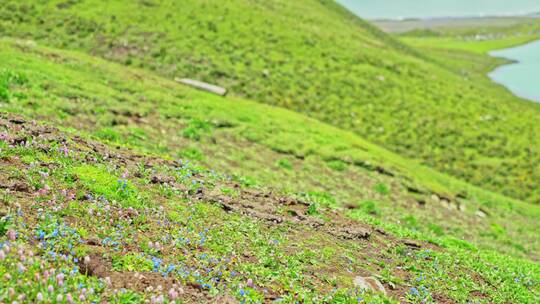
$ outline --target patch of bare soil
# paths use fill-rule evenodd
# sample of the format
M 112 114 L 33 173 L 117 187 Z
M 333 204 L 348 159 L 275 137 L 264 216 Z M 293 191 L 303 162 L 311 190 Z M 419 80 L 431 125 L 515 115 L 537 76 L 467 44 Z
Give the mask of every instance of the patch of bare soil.
M 144 293 L 145 292 L 159 290 L 167 291 L 171 289 L 179 290 L 183 301 L 192 303 L 209 302 L 212 298 L 204 291 L 200 285 L 196 284 L 189 284 L 185 285 L 178 281 L 172 277 L 165 277 L 159 273 L 151 272 L 132 272 L 124 271 L 120 272 L 111 270 L 113 269 L 111 261 L 103 257 L 97 253 L 90 253 L 88 257 L 79 261 L 79 272 L 85 275 L 98 277 L 106 280 L 114 290 L 127 289 Z

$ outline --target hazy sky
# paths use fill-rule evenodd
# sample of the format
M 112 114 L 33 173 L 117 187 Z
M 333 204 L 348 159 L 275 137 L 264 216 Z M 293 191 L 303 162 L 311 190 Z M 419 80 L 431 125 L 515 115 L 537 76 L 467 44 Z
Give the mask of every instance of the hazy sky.
M 360 16 L 368 19 L 381 18 L 392 18 L 431 17 L 444 17 L 494 15 L 524 14 L 540 12 L 540 0 L 336 0 Z

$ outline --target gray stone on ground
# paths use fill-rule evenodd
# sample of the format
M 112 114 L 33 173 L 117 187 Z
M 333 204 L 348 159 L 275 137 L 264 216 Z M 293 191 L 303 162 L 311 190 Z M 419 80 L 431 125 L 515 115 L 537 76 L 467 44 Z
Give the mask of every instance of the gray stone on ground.
M 376 293 L 381 293 L 385 295 L 386 295 L 386 291 L 383 285 L 376 278 L 372 277 L 366 277 L 356 276 L 354 280 L 354 285 L 361 290 L 372 291 Z
M 225 96 L 227 93 L 227 89 L 211 84 L 200 81 L 184 78 L 175 78 L 175 81 L 195 88 L 222 96 Z
M 481 210 L 477 210 L 475 214 L 477 214 L 475 215 L 481 218 L 485 218 L 487 216 L 486 213 Z

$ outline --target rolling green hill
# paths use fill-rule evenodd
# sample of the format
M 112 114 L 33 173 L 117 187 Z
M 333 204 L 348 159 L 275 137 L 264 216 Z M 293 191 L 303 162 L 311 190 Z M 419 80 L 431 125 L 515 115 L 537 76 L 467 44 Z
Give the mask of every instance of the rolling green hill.
M 200 79 L 228 87 L 234 95 L 294 110 L 352 132 L 397 153 L 484 188 L 531 202 L 540 202 L 540 177 L 539 162 L 540 106 L 518 99 L 502 88 L 489 83 L 483 74 L 457 66 L 451 66 L 452 58 L 429 50 L 416 51 L 350 14 L 331 0 L 219 1 L 72 1 L 34 2 L 5 1 L 0 9 L 0 34 L 30 39 L 56 47 L 82 51 L 124 64 L 150 70 L 168 78 L 185 77 Z
M 50 283 L 54 289 L 90 300 L 106 299 L 122 304 L 167 294 L 155 289 L 158 285 L 181 293 L 184 302 L 219 301 L 267 302 L 271 300 L 356 303 L 359 298 L 376 303 L 409 302 L 413 303 L 446 301 L 531 302 L 538 300 L 540 276 L 538 265 L 540 209 L 536 206 L 500 196 L 456 180 L 398 156 L 347 132 L 294 112 L 235 97 L 225 98 L 199 92 L 140 69 L 129 68 L 76 52 L 56 50 L 27 41 L 5 39 L 0 42 L 0 76 L 3 91 L 2 112 L 22 113 L 23 117 L 3 114 L 0 118 L 2 202 L 8 209 L 3 218 L 3 244 L 11 231 L 16 231 L 19 252 L 35 252 L 37 261 L 70 276 L 60 286 L 57 278 Z M 42 273 L 11 250 L 5 263 L 0 262 L 0 275 L 15 292 L 14 298 L 23 293 L 35 300 L 40 292 L 50 299 L 56 292 L 46 292 L 47 284 L 18 284 Z M 375 276 L 385 287 L 387 295 L 359 291 L 352 283 L 357 276 Z M 42 237 L 46 250 L 27 241 Z M 77 289 L 78 283 L 95 290 L 92 294 Z M 141 285 L 129 285 L 141 275 L 147 278 Z M 87 257 L 98 264 L 80 264 Z M 66 255 L 66 259 L 54 259 L 55 254 Z M 50 124 L 62 126 L 62 130 L 53 129 Z M 0 293 L 0 297 L 11 299 L 9 294 Z M 17 273 L 6 280 L 5 273 Z M 48 122 L 45 126 L 30 119 Z M 19 263 L 26 271 L 17 272 Z
M 488 80 L 483 74 L 505 61 L 485 56 L 487 49 L 519 43 L 535 37 L 532 33 L 511 36 L 524 28 L 481 30 L 508 35 L 487 42 L 468 41 L 465 36 L 477 34 L 466 29 L 437 33 L 412 33 L 391 38 L 328 0 L 297 0 L 98 1 L 94 0 L 41 1 L 23 2 L 7 0 L 0 5 L 0 93 L 0 303 L 143 303 L 540 303 L 540 212 L 538 182 L 538 105 L 522 101 Z M 223 97 L 192 89 L 173 80 L 177 77 L 197 78 L 228 87 L 232 93 Z M 368 278 L 381 286 L 365 288 L 358 282 Z

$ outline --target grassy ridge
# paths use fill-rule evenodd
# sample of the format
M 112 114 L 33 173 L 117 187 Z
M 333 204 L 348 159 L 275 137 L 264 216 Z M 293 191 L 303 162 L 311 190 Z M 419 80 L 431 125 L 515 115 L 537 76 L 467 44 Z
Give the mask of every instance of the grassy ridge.
M 520 100 L 499 87 L 491 85 L 480 75 L 451 66 L 436 52 L 418 53 L 351 15 L 331 1 L 292 1 L 250 2 L 237 0 L 224 3 L 211 1 L 159 2 L 114 1 L 50 2 L 28 4 L 9 1 L 3 7 L 0 31 L 11 36 L 27 37 L 58 47 L 82 50 L 128 65 L 145 68 L 169 77 L 184 76 L 210 81 L 230 88 L 234 94 L 295 110 L 353 132 L 404 156 L 415 158 L 428 165 L 477 185 L 514 197 L 537 203 L 540 199 L 540 191 L 536 186 L 540 180 L 538 140 L 540 107 Z

